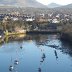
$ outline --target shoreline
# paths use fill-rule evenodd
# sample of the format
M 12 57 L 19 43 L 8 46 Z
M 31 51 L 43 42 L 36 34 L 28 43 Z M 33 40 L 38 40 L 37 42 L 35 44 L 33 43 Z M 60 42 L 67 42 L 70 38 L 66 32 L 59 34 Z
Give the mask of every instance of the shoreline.
M 26 34 L 53 34 L 57 33 L 56 34 L 61 32 L 56 30 L 55 31 L 53 30 L 54 31 L 50 31 L 42 30 L 44 31 L 40 30 L 42 31 L 37 30 L 39 31 L 34 30 L 36 31 L 26 31 Z
M 68 33 L 62 33 L 61 35 L 61 39 L 65 41 L 72 42 L 72 35 Z
M 24 30 L 23 32 L 7 32 L 9 31 L 4 32 L 5 37 L 6 36 L 13 35 L 26 34 L 52 34 L 57 33 L 55 34 L 60 33 L 61 33 L 61 31 L 55 30 L 32 30 L 28 31 Z
M 2 39 L 3 42 L 3 38 L 7 36 L 18 35 L 24 34 L 22 35 L 26 34 L 24 35 L 29 34 L 59 34 L 60 35 L 60 39 L 65 41 L 72 42 L 72 35 L 70 33 L 66 33 L 56 30 L 49 31 L 43 30 L 39 31 L 41 30 L 37 30 L 33 31 L 29 31 L 19 32 L 5 32 L 3 37 L 2 35 L 2 38 L 0 38 L 0 44 Z

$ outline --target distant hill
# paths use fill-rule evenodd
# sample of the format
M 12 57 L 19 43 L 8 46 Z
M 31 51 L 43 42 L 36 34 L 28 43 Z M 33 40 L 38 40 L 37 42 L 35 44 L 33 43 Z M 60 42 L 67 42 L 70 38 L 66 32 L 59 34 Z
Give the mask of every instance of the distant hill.
M 12 13 L 14 11 L 19 11 L 21 13 L 27 14 L 25 13 L 29 14 L 42 13 L 47 13 L 45 14 L 51 13 L 55 13 L 55 14 L 60 12 L 61 13 L 72 14 L 72 4 L 70 4 L 63 6 L 53 3 L 50 4 L 46 6 L 40 3 L 35 0 L 1 0 L 0 3 L 0 13 Z M 52 6 L 49 6 L 50 5 Z
M 59 7 L 57 8 L 72 8 L 72 3 L 70 4 Z
M 46 8 L 47 6 L 40 3 L 35 0 L 1 0 L 0 3 L 1 6 L 5 6 L 4 5 L 8 6 L 12 6 L 23 7 L 29 7 L 42 8 Z
M 47 7 L 49 8 L 54 8 L 63 6 L 55 3 L 51 3 L 50 4 L 49 3 Z

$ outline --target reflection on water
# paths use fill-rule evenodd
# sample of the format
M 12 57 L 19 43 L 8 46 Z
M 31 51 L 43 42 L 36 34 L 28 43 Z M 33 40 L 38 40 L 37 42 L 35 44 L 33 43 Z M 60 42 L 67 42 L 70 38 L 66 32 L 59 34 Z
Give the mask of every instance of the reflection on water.
M 41 68 L 38 68 L 38 72 L 41 72 Z
M 38 34 L 38 35 L 33 34 L 31 35 L 20 35 L 7 37 L 5 38 L 3 43 L 0 46 L 0 72 L 72 72 L 72 45 L 66 42 L 60 40 L 58 35 L 56 34 L 50 35 L 52 34 L 48 35 L 47 34 L 45 35 Z
M 45 59 L 45 54 L 43 52 L 42 58 L 41 56 L 42 60 L 39 62 L 43 63 Z
M 56 59 L 58 59 L 57 51 L 55 49 L 54 51 Z

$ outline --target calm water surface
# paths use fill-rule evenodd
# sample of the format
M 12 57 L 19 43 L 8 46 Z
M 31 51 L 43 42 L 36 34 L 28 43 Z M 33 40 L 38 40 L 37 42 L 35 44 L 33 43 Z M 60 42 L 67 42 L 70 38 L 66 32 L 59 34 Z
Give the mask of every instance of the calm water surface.
M 0 72 L 68 72 L 72 72 L 72 47 L 69 43 L 65 42 L 64 42 L 60 40 L 58 35 L 29 35 L 25 36 L 17 37 L 19 36 L 14 37 L 10 37 L 9 40 L 7 37 L 4 43 L 0 45 Z M 10 71 L 10 66 L 13 66 L 13 69 Z M 18 64 L 15 63 L 15 60 L 19 61 L 18 62 Z

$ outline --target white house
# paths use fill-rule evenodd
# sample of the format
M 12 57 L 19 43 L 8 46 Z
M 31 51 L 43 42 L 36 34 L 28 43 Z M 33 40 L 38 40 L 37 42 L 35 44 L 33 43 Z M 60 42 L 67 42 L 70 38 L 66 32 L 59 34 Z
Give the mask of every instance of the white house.
M 12 17 L 10 18 L 14 21 L 18 21 L 19 19 L 16 17 Z
M 31 17 L 30 17 L 26 18 L 27 23 L 29 21 L 34 21 L 35 19 Z
M 59 23 L 60 21 L 55 18 L 55 19 L 52 20 L 52 23 Z

